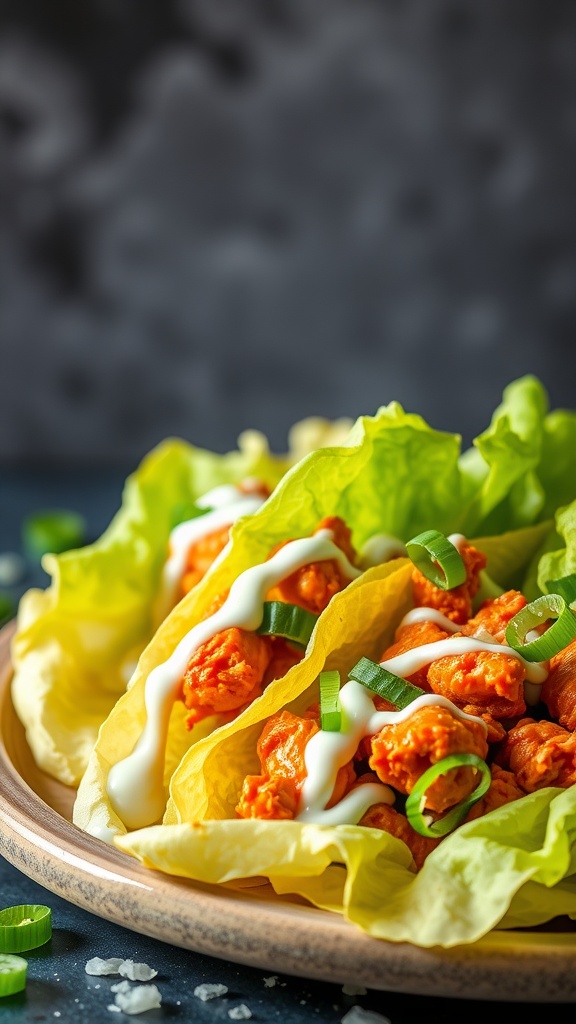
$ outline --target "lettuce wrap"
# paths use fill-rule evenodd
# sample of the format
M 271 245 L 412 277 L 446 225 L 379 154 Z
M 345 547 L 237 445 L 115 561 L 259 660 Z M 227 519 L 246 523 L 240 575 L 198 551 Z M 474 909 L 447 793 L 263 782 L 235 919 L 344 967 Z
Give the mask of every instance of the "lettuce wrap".
M 30 589 L 19 605 L 16 634 L 11 648 L 14 671 L 12 694 L 15 708 L 26 729 L 27 741 L 39 766 L 65 784 L 76 785 L 82 776 L 99 727 L 125 687 L 133 664 L 155 630 L 155 615 L 170 533 L 180 510 L 218 486 L 235 483 L 247 477 L 258 477 L 272 489 L 290 464 L 287 458 L 271 456 L 264 438 L 252 432 L 241 439 L 241 448 L 222 456 L 175 439 L 168 439 L 147 455 L 125 484 L 121 507 L 103 536 L 91 545 L 59 555 L 46 555 L 41 564 L 52 580 L 48 589 Z
M 256 745 L 264 723 L 282 708 L 300 716 L 317 698 L 319 672 L 336 668 L 344 677 L 360 657 L 376 657 L 389 642 L 412 600 L 412 564 L 403 558 L 368 571 L 331 601 L 313 635 L 305 659 L 282 678 L 271 683 L 262 696 L 233 721 L 191 746 L 171 777 L 169 801 L 162 824 L 115 836 L 115 845 L 153 869 L 207 883 L 227 884 L 269 881 L 276 893 L 298 895 L 319 908 L 340 913 L 371 936 L 428 947 L 472 943 L 494 928 L 535 926 L 561 913 L 576 917 L 576 788 L 544 787 L 457 827 L 431 851 L 416 874 L 409 849 L 401 839 L 375 828 L 347 824 L 329 825 L 289 820 L 262 820 L 236 817 L 235 810 L 244 777 L 260 771 Z M 487 571 L 491 579 L 506 588 L 526 570 L 543 540 L 544 524 L 472 542 L 488 556 Z
M 460 437 L 432 429 L 419 415 L 406 413 L 395 401 L 370 417 L 359 417 L 344 446 L 324 448 L 308 455 L 287 473 L 268 500 L 254 515 L 245 517 L 232 528 L 230 550 L 166 619 L 141 657 L 128 692 L 120 698 L 102 727 L 78 792 L 74 813 L 75 824 L 106 840 L 127 830 L 121 815 L 116 814 L 107 795 L 108 777 L 112 769 L 132 754 L 149 721 L 146 703 L 146 682 L 151 673 L 166 663 L 186 635 L 207 617 L 214 601 L 245 571 L 264 562 L 274 546 L 289 539 L 309 536 L 324 516 L 341 516 L 352 531 L 352 541 L 367 576 L 380 570 L 371 563 L 384 560 L 376 542 L 381 537 L 404 541 L 431 525 L 445 533 L 460 530 L 475 496 L 470 494 L 469 479 L 460 468 Z M 167 736 L 163 776 L 165 791 L 182 757 L 207 734 L 228 727 L 221 715 L 205 720 L 190 731 L 185 728 L 186 709 L 178 699 L 172 707 Z M 531 555 L 550 532 L 551 522 L 545 521 L 534 530 L 535 545 L 529 548 Z M 514 566 L 518 572 L 527 559 L 523 542 Z M 313 634 L 323 637 L 324 611 Z M 507 570 L 505 565 L 495 571 L 497 580 Z M 313 641 L 304 662 L 314 651 Z M 512 565 L 511 546 L 506 556 Z
M 238 449 L 222 455 L 196 447 L 180 439 L 167 439 L 149 453 L 125 483 L 121 507 L 103 536 L 91 545 L 59 555 L 46 555 L 41 564 L 52 580 L 47 590 L 31 589 L 21 601 L 12 653 L 14 670 L 13 699 L 37 765 L 65 784 L 77 785 L 83 773 L 99 727 L 126 686 L 141 651 L 181 594 L 166 573 L 169 546 L 176 525 L 187 518 L 198 502 L 254 479 L 271 491 L 285 472 L 305 454 L 323 446 L 343 442 L 353 423 L 345 417 L 333 421 L 312 415 L 293 424 L 288 433 L 288 451 L 281 455 L 271 454 L 266 438 L 258 430 L 245 430 L 238 439 Z

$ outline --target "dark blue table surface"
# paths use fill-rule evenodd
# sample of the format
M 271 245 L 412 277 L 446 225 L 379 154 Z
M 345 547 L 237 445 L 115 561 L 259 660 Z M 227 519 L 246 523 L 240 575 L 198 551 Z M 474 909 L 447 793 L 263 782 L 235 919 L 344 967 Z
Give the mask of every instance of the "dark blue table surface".
M 526 1003 L 509 1003 L 503 991 L 501 1002 L 474 1002 L 473 992 L 469 1001 L 372 990 L 348 994 L 341 985 L 291 977 L 278 971 L 271 982 L 271 972 L 250 968 L 195 953 L 138 934 L 99 918 L 46 891 L 0 857 L 0 907 L 36 902 L 50 905 L 53 916 L 53 939 L 44 947 L 29 954 L 28 982 L 25 993 L 0 1000 L 0 1024 L 52 1021 L 97 1024 L 116 1020 L 230 1022 L 229 1010 L 245 1003 L 255 1022 L 302 1024 L 315 1021 L 338 1024 L 354 1005 L 381 1015 L 392 1024 L 455 1024 L 472 1012 L 502 1019 L 529 1009 Z M 86 516 L 90 540 L 103 530 L 119 506 L 124 475 L 121 470 L 68 471 L 4 469 L 0 471 L 0 552 L 21 550 L 20 528 L 23 517 L 42 508 L 71 508 Z M 86 974 L 85 963 L 92 958 L 114 956 L 146 963 L 159 972 L 154 980 L 162 994 L 162 1007 L 131 1017 L 109 1010 L 117 977 L 93 977 Z M 15 601 L 28 586 L 44 586 L 48 581 L 40 567 L 28 564 L 26 576 L 11 590 Z M 202 1003 L 193 993 L 196 986 L 203 983 L 225 984 L 229 992 L 221 998 Z M 557 1003 L 549 1008 L 557 1022 L 574 1021 L 575 1006 Z M 365 1017 L 366 1024 L 378 1024 L 379 1018 Z

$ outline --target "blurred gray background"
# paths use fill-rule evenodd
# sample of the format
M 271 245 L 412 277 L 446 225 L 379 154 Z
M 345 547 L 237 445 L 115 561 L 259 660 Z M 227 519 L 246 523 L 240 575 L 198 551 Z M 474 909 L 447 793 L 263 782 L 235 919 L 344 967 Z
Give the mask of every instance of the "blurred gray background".
M 576 2 L 570 0 L 115 0 L 0 0 L 0 463 L 5 464 L 132 464 L 165 435 L 176 434 L 219 452 L 232 448 L 244 427 L 261 428 L 277 452 L 285 450 L 290 424 L 306 415 L 355 417 L 395 398 L 439 428 L 462 432 L 465 443 L 485 427 L 506 383 L 526 372 L 536 373 L 548 387 L 552 407 L 575 406 L 573 352 L 576 320 Z

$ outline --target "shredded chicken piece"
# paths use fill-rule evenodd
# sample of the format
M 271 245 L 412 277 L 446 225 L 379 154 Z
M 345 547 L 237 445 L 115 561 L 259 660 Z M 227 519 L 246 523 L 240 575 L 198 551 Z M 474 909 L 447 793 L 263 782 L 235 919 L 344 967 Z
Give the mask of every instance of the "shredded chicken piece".
M 551 716 L 567 729 L 572 732 L 576 730 L 576 639 L 560 652 L 551 658 L 549 674 L 541 689 L 541 699 L 546 705 Z
M 432 663 L 428 671 L 428 683 L 431 690 L 448 698 L 459 707 L 473 707 L 475 714 L 489 713 L 494 719 L 504 719 L 522 715 L 526 709 L 523 691 L 523 684 L 526 672 L 524 664 L 514 656 L 488 650 L 482 650 L 459 655 L 445 656 Z
M 529 793 L 548 786 L 567 788 L 576 782 L 576 734 L 569 732 L 560 725 L 546 720 L 536 721 L 531 718 L 523 718 L 508 732 L 505 743 L 496 756 L 497 763 L 513 772 L 519 785 L 524 791 Z
M 311 563 L 297 570 L 268 592 L 267 599 L 282 601 L 298 605 L 315 614 L 321 613 L 327 606 L 332 597 L 346 587 L 349 581 L 343 574 L 337 560 L 326 560 Z M 344 553 L 353 565 L 357 556 L 351 544 L 351 531 L 340 517 L 324 517 L 314 532 L 318 533 L 321 529 L 331 529 L 334 535 L 334 542 Z M 285 541 L 275 547 L 270 554 L 269 558 L 289 542 Z
M 185 571 L 181 581 L 180 590 L 181 598 L 186 594 L 201 580 L 225 546 L 229 538 L 230 525 L 226 525 L 210 533 L 200 537 L 190 545 L 188 552 Z
M 484 711 L 480 711 L 475 705 L 465 705 L 460 709 L 468 714 L 471 714 L 481 718 L 485 723 L 487 727 L 487 741 L 489 745 L 500 743 L 506 736 L 506 730 L 501 721 L 496 719 L 489 713 Z
M 420 777 L 431 765 L 454 753 L 473 753 L 484 759 L 488 751 L 485 731 L 481 723 L 473 722 L 461 718 L 449 709 L 438 705 L 427 705 L 416 709 L 408 718 L 386 726 L 372 739 L 372 754 L 369 763 L 382 782 L 390 785 L 404 793 L 409 794 Z M 476 786 L 476 774 L 471 767 L 464 766 L 452 770 L 437 778 L 428 789 L 426 795 L 426 808 L 433 811 L 442 812 L 468 795 Z
M 466 817 L 466 821 L 472 820 L 482 816 L 497 808 L 515 800 L 519 799 L 525 795 L 523 791 L 518 784 L 513 773 L 494 764 L 491 768 L 491 781 L 490 788 L 484 796 L 472 806 Z
M 308 710 L 307 717 L 299 717 L 285 710 L 273 716 L 265 725 L 257 746 L 257 750 L 263 774 L 256 776 L 247 776 L 244 781 L 236 812 L 242 818 L 282 819 L 294 818 L 297 813 L 301 788 L 306 777 L 304 753 L 308 741 L 319 729 L 316 708 Z M 338 802 L 357 778 L 350 762 L 338 771 L 329 807 Z
M 386 649 L 378 660 L 382 662 L 429 643 L 433 643 L 445 639 L 450 635 L 436 624 L 430 621 L 414 623 L 399 627 L 395 635 L 394 643 Z M 430 693 L 430 686 L 427 681 L 428 666 L 424 666 L 407 678 L 410 682 L 424 690 Z
M 361 819 L 359 824 L 367 827 L 376 828 L 387 832 L 403 841 L 409 849 L 412 855 L 416 870 L 420 870 L 428 854 L 438 845 L 441 840 L 421 835 L 414 830 L 404 815 L 385 803 L 381 803 L 371 806 Z
M 482 636 L 486 632 L 500 644 L 506 643 L 505 634 L 506 628 L 511 619 L 527 604 L 526 598 L 518 591 L 510 590 L 495 598 L 484 601 L 475 615 L 462 625 L 462 634 L 470 636 Z
M 469 543 L 464 543 L 459 549 L 466 568 L 466 580 L 459 586 L 448 590 L 444 590 L 436 586 L 422 574 L 419 570 L 415 569 L 412 576 L 413 593 L 414 605 L 435 608 L 456 624 L 464 624 L 472 614 L 472 602 L 479 588 L 479 573 L 485 566 L 487 561 L 486 556 Z
M 190 658 L 181 686 L 181 698 L 190 712 L 187 718 L 187 727 L 191 728 L 202 719 L 216 713 L 236 712 L 262 692 L 266 672 L 270 664 L 273 652 L 270 638 L 232 626 L 218 633 L 199 647 Z
M 184 596 L 201 580 L 225 546 L 229 538 L 231 524 L 227 524 L 193 541 L 188 550 L 185 570 L 180 585 L 180 597 Z M 241 481 L 236 486 L 239 493 L 247 495 L 257 495 L 265 499 L 270 495 L 270 488 L 261 480 L 250 477 Z

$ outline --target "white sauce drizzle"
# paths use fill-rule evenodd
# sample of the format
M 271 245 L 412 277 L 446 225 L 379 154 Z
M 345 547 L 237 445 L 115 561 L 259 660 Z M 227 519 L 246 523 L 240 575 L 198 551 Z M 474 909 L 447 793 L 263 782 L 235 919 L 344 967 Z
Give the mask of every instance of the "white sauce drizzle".
M 359 563 L 364 570 L 384 563 L 394 558 L 406 556 L 406 548 L 402 541 L 391 535 L 382 533 L 371 536 L 363 547 L 360 556 Z
M 436 609 L 424 606 L 420 606 L 410 610 L 403 618 L 400 623 L 398 628 L 422 622 L 433 622 L 447 632 L 454 633 L 460 631 L 460 626 L 456 624 L 441 612 Z
M 311 562 L 332 559 L 337 561 L 343 574 L 350 580 L 362 575 L 361 571 L 351 564 L 334 542 L 332 530 L 322 529 L 311 537 L 291 541 L 265 562 L 245 570 L 233 583 L 226 601 L 213 615 L 194 626 L 178 644 L 169 659 L 152 669 L 145 683 L 146 724 L 132 754 L 112 767 L 108 776 L 107 790 L 110 801 L 115 811 L 129 829 L 141 828 L 156 822 L 162 815 L 165 805 L 165 791 L 163 783 L 164 758 L 170 714 L 189 660 L 196 649 L 222 630 L 233 627 L 256 630 L 262 621 L 263 605 L 267 591 L 298 569 Z
M 179 586 L 185 571 L 188 552 L 193 543 L 224 527 L 229 526 L 242 516 L 252 514 L 258 510 L 265 500 L 262 495 L 252 494 L 243 494 L 235 485 L 221 485 L 201 496 L 196 502 L 199 507 L 211 509 L 202 515 L 179 524 L 171 531 L 169 542 L 170 554 L 163 567 L 156 613 L 157 622 L 162 622 L 176 602 Z
M 484 651 L 499 653 L 515 658 L 524 664 L 526 671 L 526 678 L 533 683 L 543 683 L 547 677 L 548 671 L 545 663 L 527 661 L 519 653 L 509 646 L 486 642 L 473 637 L 461 637 L 455 636 L 419 646 L 380 663 L 382 667 L 399 676 L 406 678 L 432 662 L 444 657 Z
M 447 708 L 463 720 L 480 723 L 486 732 L 488 727 L 482 719 L 464 712 L 445 697 L 435 694 L 424 694 L 400 711 L 375 711 L 374 696 L 364 685 L 350 679 L 340 690 L 340 703 L 342 711 L 341 732 L 318 731 L 307 743 L 304 756 L 307 773 L 300 795 L 300 809 L 296 817 L 298 821 L 325 825 L 356 824 L 370 806 L 376 803 L 394 804 L 394 791 L 385 784 L 370 783 L 357 787 L 331 808 L 325 809 L 333 792 L 338 770 L 351 760 L 364 737 L 376 735 L 384 726 L 404 721 L 421 707 L 434 705 Z

